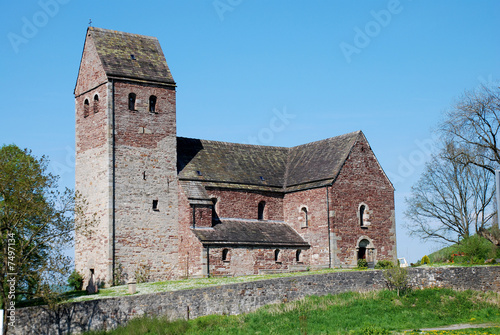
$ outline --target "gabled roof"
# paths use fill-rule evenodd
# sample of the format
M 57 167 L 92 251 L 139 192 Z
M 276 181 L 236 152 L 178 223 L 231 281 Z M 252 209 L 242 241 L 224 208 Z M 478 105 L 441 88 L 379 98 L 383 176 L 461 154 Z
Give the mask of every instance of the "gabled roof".
M 93 27 L 89 27 L 87 33 L 87 38 L 92 38 L 103 67 L 108 77 L 131 79 L 174 85 L 175 83 L 167 64 L 163 53 L 157 38 L 153 37 L 127 33 Z
M 306 248 L 310 246 L 292 227 L 282 222 L 276 222 L 252 220 L 223 219 L 221 224 L 218 224 L 211 228 L 196 228 L 192 229 L 193 232 L 204 245 L 215 246 L 258 246 L 281 247 L 297 247 Z
M 290 192 L 308 188 L 313 188 L 331 184 L 338 174 L 356 141 L 364 137 L 361 131 L 347 134 L 290 148 L 249 145 L 177 137 L 177 150 L 179 179 L 202 181 L 205 186 L 212 187 L 218 187 L 241 188 L 250 190 Z

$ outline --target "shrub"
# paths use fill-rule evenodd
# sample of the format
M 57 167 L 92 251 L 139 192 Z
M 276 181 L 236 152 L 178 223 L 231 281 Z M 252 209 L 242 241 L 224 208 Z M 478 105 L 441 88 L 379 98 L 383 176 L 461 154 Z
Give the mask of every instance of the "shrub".
M 492 243 L 486 239 L 478 235 L 474 235 L 463 239 L 464 240 L 460 241 L 459 248 L 460 252 L 466 255 L 467 261 L 471 263 L 477 262 L 481 259 L 487 259 L 492 250 Z
M 357 267 L 360 268 L 366 268 L 368 267 L 368 263 L 367 263 L 366 259 L 358 259 L 357 263 Z
M 393 268 L 394 266 L 394 265 L 391 261 L 387 260 L 382 260 L 378 261 L 375 267 L 377 269 L 382 269 Z
M 141 264 L 135 271 L 135 279 L 137 283 L 144 283 L 149 281 L 150 279 L 150 275 L 151 269 L 150 271 L 151 266 L 146 264 Z
M 388 289 L 392 290 L 396 290 L 398 297 L 402 293 L 407 292 L 410 288 L 408 277 L 408 273 L 406 268 L 395 267 L 384 270 L 384 276 Z
M 430 264 L 431 262 L 430 263 L 430 258 L 426 255 L 422 258 L 421 262 L 422 266 L 424 264 Z
M 111 286 L 117 286 L 125 284 L 126 278 L 127 276 L 121 263 L 117 263 L 115 270 L 113 272 L 114 276 L 114 280 L 113 278 L 110 280 Z
M 78 271 L 74 270 L 69 277 L 67 283 L 68 281 L 68 284 L 73 290 L 78 291 L 82 290 L 83 286 L 83 277 Z

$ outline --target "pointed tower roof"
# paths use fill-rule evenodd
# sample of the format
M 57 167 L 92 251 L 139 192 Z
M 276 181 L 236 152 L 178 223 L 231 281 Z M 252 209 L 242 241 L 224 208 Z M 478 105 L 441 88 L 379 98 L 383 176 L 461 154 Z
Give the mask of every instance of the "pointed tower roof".
M 108 78 L 137 80 L 149 82 L 167 84 L 175 87 L 175 82 L 168 67 L 167 63 L 157 38 L 153 37 L 121 32 L 93 27 L 89 27 L 87 31 L 87 38 L 92 39 L 103 68 Z

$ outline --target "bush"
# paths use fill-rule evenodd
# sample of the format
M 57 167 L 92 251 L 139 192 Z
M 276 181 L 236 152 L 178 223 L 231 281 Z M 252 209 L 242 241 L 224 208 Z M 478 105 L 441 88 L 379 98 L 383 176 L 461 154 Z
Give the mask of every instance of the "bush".
M 135 279 L 137 283 L 144 283 L 149 282 L 150 278 L 151 267 L 149 265 L 145 264 L 141 264 L 135 271 Z
M 484 238 L 478 235 L 474 235 L 463 239 L 459 245 L 459 251 L 465 254 L 466 258 L 469 263 L 476 263 L 483 259 L 487 259 L 493 250 L 491 242 Z
M 394 265 L 391 261 L 387 260 L 382 260 L 378 261 L 375 267 L 375 269 L 382 269 L 393 268 L 394 266 Z
M 368 267 L 368 263 L 367 263 L 366 259 L 358 259 L 357 263 L 357 267 L 360 268 L 366 268 Z
M 406 268 L 395 267 L 384 270 L 384 276 L 388 289 L 397 291 L 398 297 L 402 293 L 407 292 L 410 288 L 408 277 L 408 273 Z
M 69 277 L 67 283 L 68 281 L 68 284 L 73 290 L 78 291 L 82 290 L 83 286 L 83 277 L 78 271 L 74 270 Z
M 430 258 L 426 255 L 422 258 L 421 262 L 422 266 L 424 264 L 430 264 L 431 262 L 430 263 Z

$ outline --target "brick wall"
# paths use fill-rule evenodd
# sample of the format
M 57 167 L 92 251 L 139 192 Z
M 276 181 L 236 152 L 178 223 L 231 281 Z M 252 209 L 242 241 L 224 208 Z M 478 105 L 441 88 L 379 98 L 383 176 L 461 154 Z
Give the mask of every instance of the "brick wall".
M 121 264 L 125 272 L 125 279 L 134 277 L 134 272 L 143 265 L 151 269 L 151 280 L 163 280 L 176 276 L 175 269 L 178 259 L 178 217 L 176 149 L 175 98 L 175 90 L 160 86 L 127 82 L 115 82 L 115 125 L 116 133 L 115 156 L 116 176 L 115 180 L 116 204 L 116 264 Z M 152 94 L 157 97 L 155 113 L 149 112 L 149 98 Z M 129 110 L 128 99 L 131 92 L 136 95 L 135 110 Z
M 75 333 L 90 330 L 102 330 L 115 328 L 119 325 L 127 323 L 131 318 L 144 315 L 166 315 L 172 320 L 183 318 L 194 318 L 211 314 L 237 314 L 251 312 L 267 304 L 278 303 L 300 299 L 307 296 L 333 294 L 350 291 L 365 291 L 381 289 L 385 287 L 382 271 L 375 270 L 359 272 L 355 271 L 274 279 L 189 290 L 120 297 L 61 305 L 56 311 L 48 310 L 45 306 L 31 307 L 16 310 L 16 327 L 9 330 L 9 334 L 34 334 L 65 333 L 69 330 Z M 445 287 L 457 289 L 468 289 L 500 292 L 500 267 L 467 267 L 461 268 L 448 267 L 444 268 L 421 268 L 409 269 L 409 276 L 415 288 L 434 287 Z
M 231 218 L 258 219 L 258 206 L 261 201 L 265 201 L 264 214 L 264 220 L 276 220 L 283 221 L 283 197 L 282 193 L 263 192 L 209 188 L 207 192 L 211 198 L 217 198 L 216 210 L 219 217 Z
M 333 257 L 335 266 L 342 265 L 356 266 L 357 260 L 357 248 L 361 240 L 366 239 L 373 248 L 375 260 L 396 260 L 396 239 L 394 209 L 394 189 L 382 170 L 367 142 L 363 140 L 356 143 L 333 185 L 329 190 Z M 360 227 L 359 210 L 361 204 L 366 205 L 365 215 L 369 214 L 370 225 L 366 227 Z
M 111 90 L 91 39 L 87 39 L 82 58 L 80 70 L 75 91 L 75 118 L 76 134 L 75 189 L 89 202 L 85 213 L 90 216 L 95 212 L 97 221 L 95 225 L 91 228 L 92 234 L 88 236 L 77 231 L 75 238 L 75 268 L 84 275 L 87 283 L 90 276 L 90 269 L 94 270 L 96 280 L 105 282 L 110 277 L 112 260 L 110 245 L 111 234 L 110 229 L 111 216 L 110 203 L 111 194 L 110 190 L 111 180 L 111 122 L 110 111 L 111 101 L 110 96 Z M 97 95 L 98 101 L 94 100 Z

